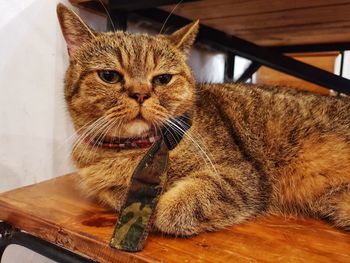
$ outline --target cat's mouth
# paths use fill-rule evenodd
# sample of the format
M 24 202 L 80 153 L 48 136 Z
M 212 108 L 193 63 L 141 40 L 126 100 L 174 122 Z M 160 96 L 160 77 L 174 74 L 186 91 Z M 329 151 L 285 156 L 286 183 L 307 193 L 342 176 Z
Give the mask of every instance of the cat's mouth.
M 105 138 L 109 141 L 138 140 L 142 140 L 154 137 L 156 137 L 161 134 L 160 129 L 158 126 L 149 122 L 140 116 L 130 121 L 123 123 L 118 123 L 111 127 L 107 128 L 108 132 L 104 133 L 101 137 Z
M 148 125 L 146 121 L 140 119 L 136 119 L 122 126 L 115 126 L 115 130 L 111 129 L 111 131 L 106 134 L 99 135 L 92 137 L 86 137 L 85 140 L 87 143 L 93 146 L 98 146 L 106 148 L 115 148 L 119 149 L 136 148 L 145 148 L 149 147 L 156 141 L 161 140 L 161 134 L 159 130 L 151 125 Z

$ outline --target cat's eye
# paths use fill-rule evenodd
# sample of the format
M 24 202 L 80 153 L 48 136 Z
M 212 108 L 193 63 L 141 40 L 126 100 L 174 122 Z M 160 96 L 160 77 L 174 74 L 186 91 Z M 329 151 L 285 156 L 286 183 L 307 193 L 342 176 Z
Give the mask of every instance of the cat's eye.
M 102 71 L 98 71 L 98 74 L 101 79 L 105 82 L 112 84 L 117 83 L 122 81 L 123 79 L 122 75 L 116 71 L 106 70 L 100 70 Z
M 170 74 L 160 74 L 162 75 L 158 75 L 153 78 L 152 83 L 155 85 L 165 85 L 169 83 L 172 78 L 172 75 Z

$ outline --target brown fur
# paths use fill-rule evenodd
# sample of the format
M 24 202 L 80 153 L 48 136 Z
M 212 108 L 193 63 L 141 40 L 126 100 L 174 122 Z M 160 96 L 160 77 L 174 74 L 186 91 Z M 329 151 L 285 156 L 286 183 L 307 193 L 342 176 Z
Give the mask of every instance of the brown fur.
M 185 62 L 186 56 L 198 30 L 198 21 L 168 36 L 133 35 L 121 32 L 109 33 L 93 33 L 76 15 L 59 4 L 58 13 L 62 29 L 70 51 L 70 64 L 65 81 L 65 96 L 69 112 L 76 129 L 82 131 L 81 139 L 86 135 L 97 138 L 112 137 L 130 137 L 149 132 L 150 127 L 161 127 L 170 119 L 189 112 L 192 117 L 193 125 L 179 145 L 171 152 L 166 189 L 157 206 L 154 227 L 162 232 L 179 235 L 191 235 L 222 228 L 267 213 L 303 214 L 327 219 L 336 226 L 350 230 L 350 101 L 346 98 L 334 98 L 282 89 L 236 84 L 195 85 L 192 74 Z M 76 143 L 72 153 L 73 160 L 79 171 L 79 183 L 83 191 L 119 211 L 128 188 L 133 170 L 148 149 L 118 150 L 92 146 L 81 140 Z M 97 75 L 98 70 L 116 70 L 124 76 L 124 81 L 116 84 L 105 83 Z M 172 80 L 166 86 L 156 86 L 151 82 L 154 76 L 167 73 L 172 74 Z M 150 97 L 141 105 L 127 94 L 134 91 L 151 93 Z M 92 123 L 103 116 L 103 121 Z

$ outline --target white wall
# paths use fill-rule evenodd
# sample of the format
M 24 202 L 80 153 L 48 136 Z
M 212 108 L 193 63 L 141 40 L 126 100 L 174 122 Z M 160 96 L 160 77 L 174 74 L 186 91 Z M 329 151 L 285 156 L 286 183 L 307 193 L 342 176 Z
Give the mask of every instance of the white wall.
M 59 28 L 56 16 L 56 4 L 60 1 L 30 0 L 0 1 L 0 9 L 4 15 L 0 19 L 0 33 L 1 37 L 0 48 L 0 118 L 1 122 L 0 129 L 0 192 L 16 187 L 33 183 L 72 171 L 68 156 L 69 148 L 71 140 L 65 141 L 73 133 L 63 102 L 63 79 L 68 60 L 65 44 Z M 102 17 L 89 15 L 95 27 L 104 28 L 106 20 Z
M 1 91 L 0 104 L 1 123 L 0 130 L 0 140 L 1 144 L 0 153 L 0 191 L 50 178 L 58 174 L 54 169 L 54 145 L 68 134 L 69 126 L 65 120 L 62 99 L 61 86 L 63 73 L 66 63 L 65 50 L 55 21 L 55 1 L 43 1 L 1 1 L 1 11 L 6 14 L 7 18 L 2 20 L 0 26 L 1 44 L 0 55 L 1 59 L 0 66 L 0 87 Z M 69 166 L 65 162 L 60 170 L 65 171 L 69 170 Z M 21 8 L 15 9 L 18 3 Z
M 69 149 L 71 140 L 65 141 L 73 132 L 63 103 L 63 82 L 64 72 L 67 65 L 67 51 L 57 21 L 55 8 L 58 1 L 36 0 L 0 0 L 0 37 L 0 146 L 0 192 L 25 185 L 34 183 L 67 173 L 72 170 L 69 160 Z M 26 251 L 12 246 L 5 253 L 3 262 L 13 263 L 20 262 L 49 262 L 48 260 Z M 105 23 L 104 18 L 94 16 L 92 20 L 94 25 L 104 27 Z

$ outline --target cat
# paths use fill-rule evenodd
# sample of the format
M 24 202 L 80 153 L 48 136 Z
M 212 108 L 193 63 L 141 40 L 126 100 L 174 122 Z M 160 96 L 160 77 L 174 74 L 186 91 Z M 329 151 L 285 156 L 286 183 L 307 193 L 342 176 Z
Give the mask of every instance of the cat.
M 66 73 L 64 94 L 68 110 L 79 137 L 72 150 L 72 159 L 78 170 L 79 182 L 82 192 L 119 211 L 129 186 L 132 173 L 161 128 L 166 125 L 174 126 L 174 130 L 181 129 L 181 124 L 177 117 L 186 116 L 191 119 L 192 125 L 179 145 L 171 151 L 165 191 L 161 196 L 156 208 L 153 226 L 153 230 L 180 236 L 191 236 L 202 232 L 222 229 L 265 214 L 288 214 L 309 216 L 326 220 L 336 227 L 350 231 L 350 99 L 324 96 L 278 88 L 239 84 L 196 84 L 192 73 L 185 61 L 199 29 L 198 20 L 168 35 L 131 34 L 126 32 L 95 32 L 85 24 L 79 16 L 60 3 L 57 8 L 58 17 L 69 52 L 70 64 Z M 142 147 L 125 147 L 125 144 L 114 143 L 127 140 L 144 143 Z

